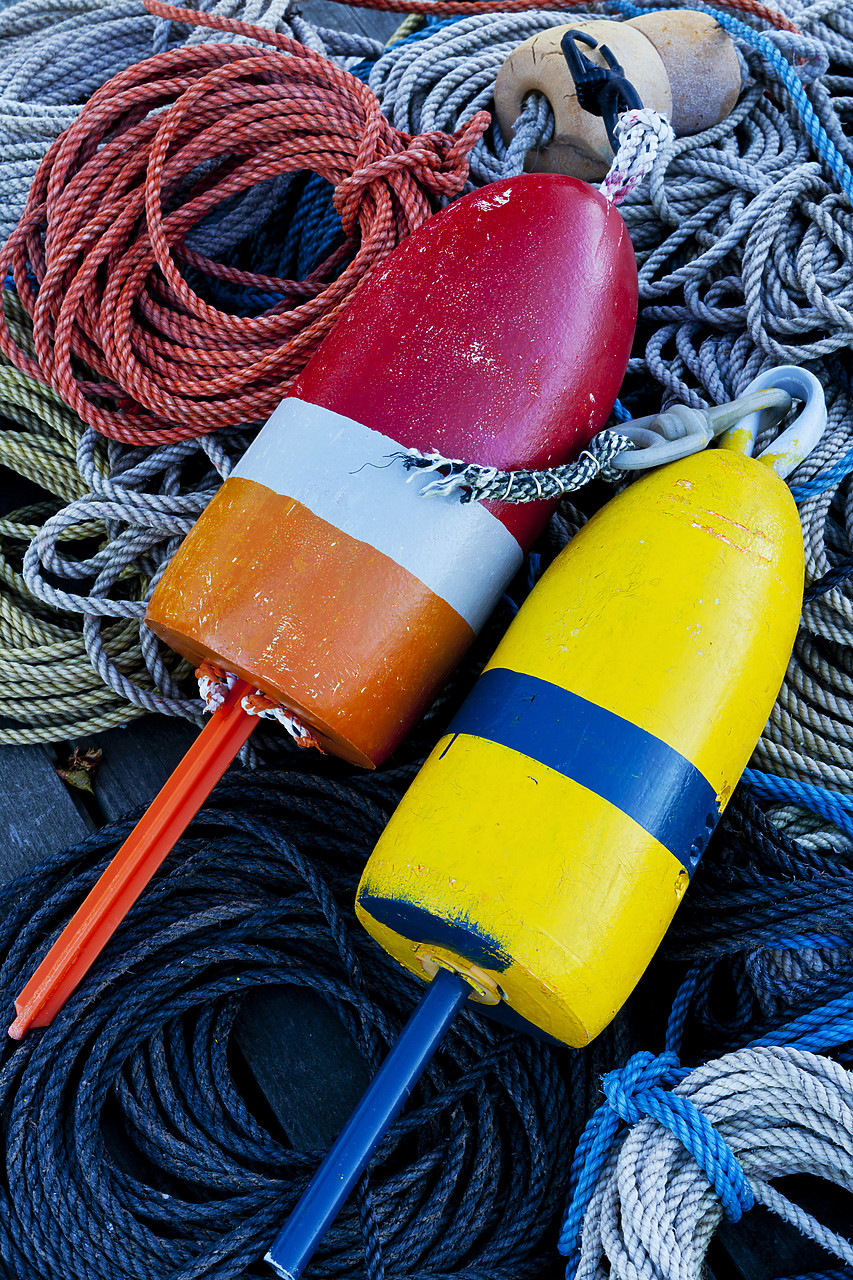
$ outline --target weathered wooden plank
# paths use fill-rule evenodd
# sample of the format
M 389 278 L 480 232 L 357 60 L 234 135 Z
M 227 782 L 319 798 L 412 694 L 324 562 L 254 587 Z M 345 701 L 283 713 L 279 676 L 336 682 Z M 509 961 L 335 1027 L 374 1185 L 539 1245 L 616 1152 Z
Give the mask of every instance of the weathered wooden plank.
M 198 735 L 199 729 L 188 722 L 165 716 L 149 716 L 128 725 L 89 737 L 74 744 L 82 748 L 94 745 L 102 750 L 102 761 L 94 779 L 96 817 L 105 823 L 117 820 L 139 806 L 152 800 Z
M 300 1150 L 326 1150 L 332 1143 L 370 1080 L 368 1069 L 339 1019 L 320 997 L 298 987 L 274 987 L 254 994 L 245 1000 L 235 1028 L 237 1042 L 249 1070 L 270 1105 L 289 1141 Z
M 814 1254 L 808 1252 L 808 1247 L 796 1233 L 764 1209 L 759 1207 L 749 1212 L 736 1224 L 723 1223 L 712 1246 L 715 1267 L 719 1275 L 732 1274 L 743 1276 L 745 1280 L 769 1280 L 773 1277 L 793 1275 L 826 1265 L 825 1255 L 819 1251 Z
M 838 1259 L 801 1235 L 796 1228 L 757 1206 L 736 1223 L 722 1223 L 711 1249 L 711 1260 L 718 1277 L 733 1275 L 748 1280 L 769 1280 L 840 1267 Z M 774 1183 L 782 1193 L 811 1213 L 822 1223 L 847 1238 L 850 1232 L 850 1196 L 839 1188 L 816 1178 L 796 1177 Z
M 302 7 L 303 17 L 316 25 L 359 34 L 386 42 L 401 23 L 405 15 L 352 7 L 329 0 L 309 0 Z
M 56 773 L 54 753 L 42 746 L 5 746 L 0 749 L 0 882 L 5 883 L 43 858 L 83 838 L 94 827 L 80 810 Z

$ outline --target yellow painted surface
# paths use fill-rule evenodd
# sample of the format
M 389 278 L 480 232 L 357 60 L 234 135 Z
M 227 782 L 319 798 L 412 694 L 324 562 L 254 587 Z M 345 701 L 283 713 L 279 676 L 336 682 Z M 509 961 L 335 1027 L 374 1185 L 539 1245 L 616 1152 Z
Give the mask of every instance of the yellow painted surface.
M 746 427 L 740 426 L 728 429 L 719 439 L 717 447 L 724 450 L 738 453 L 745 456 L 752 456 L 755 440 L 755 434 Z
M 800 614 L 804 571 L 802 535 L 798 514 L 787 486 L 770 470 L 733 452 L 707 451 L 672 464 L 640 480 L 600 511 L 579 533 L 525 603 L 490 664 L 524 671 L 569 689 L 647 730 L 681 753 L 700 770 L 725 804 L 748 760 L 768 718 L 790 656 Z
M 467 735 L 443 738 L 409 791 L 367 865 L 361 888 L 425 906 L 447 921 L 467 917 L 477 921 L 489 936 L 499 938 L 512 963 L 505 969 L 483 965 L 517 1013 L 557 1038 L 576 1046 L 585 1044 L 612 1019 L 662 938 L 688 880 L 678 861 L 629 817 L 568 778 L 504 746 Z M 376 939 L 410 970 L 424 976 L 412 942 L 392 933 L 359 908 L 359 917 Z
M 796 632 L 802 596 L 803 552 L 799 519 L 789 491 L 772 471 L 734 453 L 718 451 L 688 457 L 640 480 L 596 515 L 555 562 L 521 609 L 490 664 L 547 679 L 633 722 L 687 757 L 711 783 L 724 807 L 764 727 L 784 674 Z M 527 757 L 482 739 L 462 735 L 440 741 L 392 819 L 367 866 L 360 889 L 425 909 L 441 921 L 465 922 L 498 943 L 504 959 L 488 970 L 520 1015 L 569 1044 L 583 1045 L 607 1024 L 633 989 L 667 928 L 688 879 L 678 860 L 629 818 L 590 791 Z M 360 911 L 361 920 L 382 945 L 415 972 L 421 969 L 413 949 L 425 939 L 401 937 Z

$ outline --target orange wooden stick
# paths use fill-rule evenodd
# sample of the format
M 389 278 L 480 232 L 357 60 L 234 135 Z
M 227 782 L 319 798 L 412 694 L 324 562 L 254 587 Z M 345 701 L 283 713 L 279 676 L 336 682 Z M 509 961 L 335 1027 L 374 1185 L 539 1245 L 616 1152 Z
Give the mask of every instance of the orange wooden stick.
M 239 679 L 146 811 L 16 1000 L 17 1017 L 8 1029 L 9 1036 L 19 1041 L 31 1027 L 47 1026 L 67 1000 L 258 723 L 258 717 L 247 714 L 240 705 L 243 697 L 253 691 L 250 685 Z

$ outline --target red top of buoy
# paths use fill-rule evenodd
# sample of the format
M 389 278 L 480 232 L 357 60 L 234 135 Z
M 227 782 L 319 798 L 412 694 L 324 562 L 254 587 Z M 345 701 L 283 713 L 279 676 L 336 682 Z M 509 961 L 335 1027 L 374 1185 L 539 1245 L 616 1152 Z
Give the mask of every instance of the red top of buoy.
M 290 394 L 347 416 L 408 446 L 505 469 L 551 466 L 572 459 L 606 422 L 619 390 L 632 345 L 637 313 L 637 271 L 632 245 L 622 217 L 593 187 L 570 176 L 539 174 L 498 181 L 451 204 L 406 241 L 370 276 L 293 387 Z M 531 544 L 550 513 L 551 503 L 528 506 L 489 505 L 524 547 Z M 434 263 L 441 260 L 441 289 L 435 289 Z

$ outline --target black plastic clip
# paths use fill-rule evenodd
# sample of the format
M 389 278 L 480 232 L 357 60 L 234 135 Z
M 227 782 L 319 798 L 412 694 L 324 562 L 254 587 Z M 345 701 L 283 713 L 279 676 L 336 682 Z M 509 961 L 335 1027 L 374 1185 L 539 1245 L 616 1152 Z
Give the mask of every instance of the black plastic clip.
M 561 39 L 561 48 L 576 88 L 578 103 L 582 109 L 603 119 L 613 153 L 617 152 L 616 127 L 620 112 L 642 108 L 643 104 L 635 88 L 624 74 L 624 70 L 608 47 L 581 30 L 570 30 Z M 602 66 L 593 62 L 578 48 L 576 41 L 580 41 L 591 49 L 597 49 L 608 65 Z

